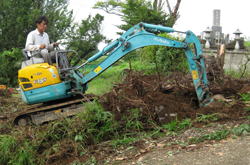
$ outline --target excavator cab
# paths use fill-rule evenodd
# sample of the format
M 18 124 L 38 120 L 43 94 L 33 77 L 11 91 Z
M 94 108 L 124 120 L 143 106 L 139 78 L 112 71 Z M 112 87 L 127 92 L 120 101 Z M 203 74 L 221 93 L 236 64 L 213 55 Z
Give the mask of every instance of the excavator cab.
M 54 100 L 71 97 L 72 93 L 73 86 L 75 86 L 69 79 L 69 72 L 72 68 L 68 64 L 68 60 L 67 56 L 59 56 L 60 53 L 69 54 L 74 53 L 80 60 L 82 62 L 78 54 L 73 50 L 68 51 L 60 50 L 57 44 L 57 48 L 56 59 L 52 66 L 44 62 L 44 60 L 40 54 L 36 54 L 29 57 L 26 50 L 23 50 L 24 60 L 22 64 L 21 70 L 18 71 L 18 77 L 19 83 L 22 99 L 26 104 L 34 104 L 41 103 Z M 64 66 L 62 70 L 59 65 L 59 60 Z M 84 76 L 84 73 L 81 74 L 78 72 L 80 76 Z

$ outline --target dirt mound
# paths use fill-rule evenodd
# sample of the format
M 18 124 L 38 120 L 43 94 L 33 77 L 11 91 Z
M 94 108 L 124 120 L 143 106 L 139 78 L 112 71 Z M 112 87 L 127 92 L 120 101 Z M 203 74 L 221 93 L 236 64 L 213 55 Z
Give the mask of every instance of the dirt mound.
M 216 113 L 224 115 L 219 117 L 221 121 L 234 118 L 237 119 L 245 115 L 244 106 L 245 106 L 242 102 L 238 101 L 239 97 L 239 93 L 246 93 L 249 89 L 249 81 L 245 80 L 233 79 L 229 77 L 226 77 L 220 81 L 215 81 L 210 83 L 209 87 L 212 94 L 221 94 L 228 99 L 222 102 L 220 107 L 211 107 L 199 108 L 196 92 L 193 84 L 191 76 L 185 76 L 185 77 L 176 75 L 162 78 L 160 79 L 155 75 L 144 76 L 142 75 L 137 75 L 132 78 L 132 82 L 128 81 L 123 84 L 117 84 L 112 91 L 102 96 L 102 106 L 105 110 L 110 111 L 114 114 L 115 120 L 120 121 L 122 117 L 131 115 L 131 109 L 139 109 L 140 113 L 140 120 L 146 123 L 147 120 L 152 120 L 159 124 L 162 123 L 168 123 L 177 118 L 180 120 L 187 118 L 195 119 L 199 113 L 206 115 Z

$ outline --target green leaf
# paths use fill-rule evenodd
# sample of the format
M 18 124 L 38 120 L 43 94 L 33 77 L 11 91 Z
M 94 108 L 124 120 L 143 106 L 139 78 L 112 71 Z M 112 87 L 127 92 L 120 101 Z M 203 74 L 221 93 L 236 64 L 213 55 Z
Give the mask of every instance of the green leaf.
M 75 141 L 83 141 L 83 137 L 80 135 L 76 135 L 75 137 Z

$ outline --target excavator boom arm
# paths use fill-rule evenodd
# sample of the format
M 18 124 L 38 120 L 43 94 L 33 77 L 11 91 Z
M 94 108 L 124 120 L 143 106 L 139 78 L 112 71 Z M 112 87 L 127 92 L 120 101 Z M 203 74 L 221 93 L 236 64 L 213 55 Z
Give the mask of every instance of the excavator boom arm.
M 187 36 L 183 42 L 173 40 L 155 35 L 154 32 L 160 32 L 158 31 L 166 32 L 170 33 L 175 32 L 173 28 L 148 24 L 144 23 L 139 23 L 124 33 L 121 37 L 110 44 L 101 51 L 96 54 L 88 59 L 83 65 L 78 67 L 77 69 L 90 62 L 94 61 L 105 54 L 111 51 L 110 55 L 88 74 L 82 78 L 77 75 L 73 70 L 70 72 L 71 76 L 75 78 L 80 85 L 86 84 L 96 77 L 101 73 L 111 66 L 120 59 L 130 52 L 139 48 L 152 45 L 159 45 L 171 47 L 176 48 L 181 48 L 185 51 L 195 87 L 200 106 L 201 107 L 208 105 L 213 100 L 209 98 L 209 90 L 207 86 L 207 80 L 201 45 L 198 39 L 195 34 L 190 31 L 184 32 Z M 194 45 L 194 49 L 195 55 L 192 51 L 191 46 Z M 83 93 L 86 91 L 82 91 Z

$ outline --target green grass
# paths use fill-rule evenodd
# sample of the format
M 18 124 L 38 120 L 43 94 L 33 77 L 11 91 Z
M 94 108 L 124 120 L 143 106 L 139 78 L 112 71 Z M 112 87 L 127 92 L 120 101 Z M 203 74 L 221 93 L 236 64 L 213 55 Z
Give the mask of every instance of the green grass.
M 18 94 L 12 94 L 13 97 L 16 97 L 21 98 L 21 94 L 20 93 Z
M 111 67 L 106 70 L 99 75 L 90 82 L 88 84 L 88 91 L 87 89 L 86 93 L 91 93 L 97 95 L 101 95 L 110 91 L 114 85 L 111 83 L 121 82 L 121 81 L 125 74 L 123 70 L 129 68 L 129 64 L 127 63 L 123 63 L 122 65 L 116 66 Z M 86 69 L 86 74 L 93 70 L 91 69 Z
M 218 117 L 221 115 L 217 113 L 213 113 L 213 114 L 206 115 L 202 114 L 197 114 L 196 119 L 196 121 L 200 122 L 204 122 L 205 123 L 209 121 L 209 120 L 214 121 L 218 120 Z
M 180 121 L 178 121 L 177 116 L 174 120 L 173 118 L 170 123 L 162 125 L 160 128 L 160 126 L 156 129 L 155 129 L 153 133 L 149 135 L 150 137 L 161 136 L 160 132 L 163 130 L 167 131 L 166 135 L 177 135 L 176 131 L 182 130 L 188 128 L 192 126 L 193 122 L 189 118 L 183 119 Z
M 126 134 L 122 137 L 119 137 L 121 136 L 112 139 L 111 142 L 112 146 L 115 148 L 128 145 L 129 143 L 137 141 L 141 139 L 143 139 L 143 137 L 139 138 L 141 137 L 136 137 L 132 136 L 136 134 L 133 133 L 130 133 L 129 135 L 128 133 Z
M 227 138 L 229 136 L 231 136 L 233 138 L 237 138 L 237 136 L 240 136 L 244 134 L 249 134 L 250 132 L 250 124 L 245 123 L 237 127 L 234 127 L 234 126 L 229 129 L 226 129 L 225 126 L 222 126 L 222 129 L 217 130 L 214 132 L 206 133 L 201 136 L 198 138 L 194 138 L 190 140 L 190 142 L 197 143 L 207 140 L 221 140 Z
M 238 71 L 230 70 L 224 70 L 225 74 L 229 75 L 236 78 L 240 78 L 243 72 L 244 68 L 243 64 L 242 66 L 238 66 Z M 247 78 L 250 77 L 250 74 L 249 69 L 246 69 L 245 74 L 244 72 L 243 78 Z
M 0 163 L 4 163 L 8 162 L 8 164 L 18 165 L 19 164 L 35 164 L 34 161 L 35 156 L 32 152 L 33 148 L 33 146 L 29 144 L 29 142 L 25 139 L 22 140 L 23 145 L 21 147 L 18 143 L 16 138 L 13 137 L 15 136 L 4 135 L 0 135 L 0 148 L 1 146 L 0 155 Z
M 250 101 L 250 93 L 244 94 L 237 93 L 242 97 L 238 100 L 243 100 L 245 104 L 246 103 Z M 245 107 L 245 111 L 249 111 L 250 109 L 250 107 Z

